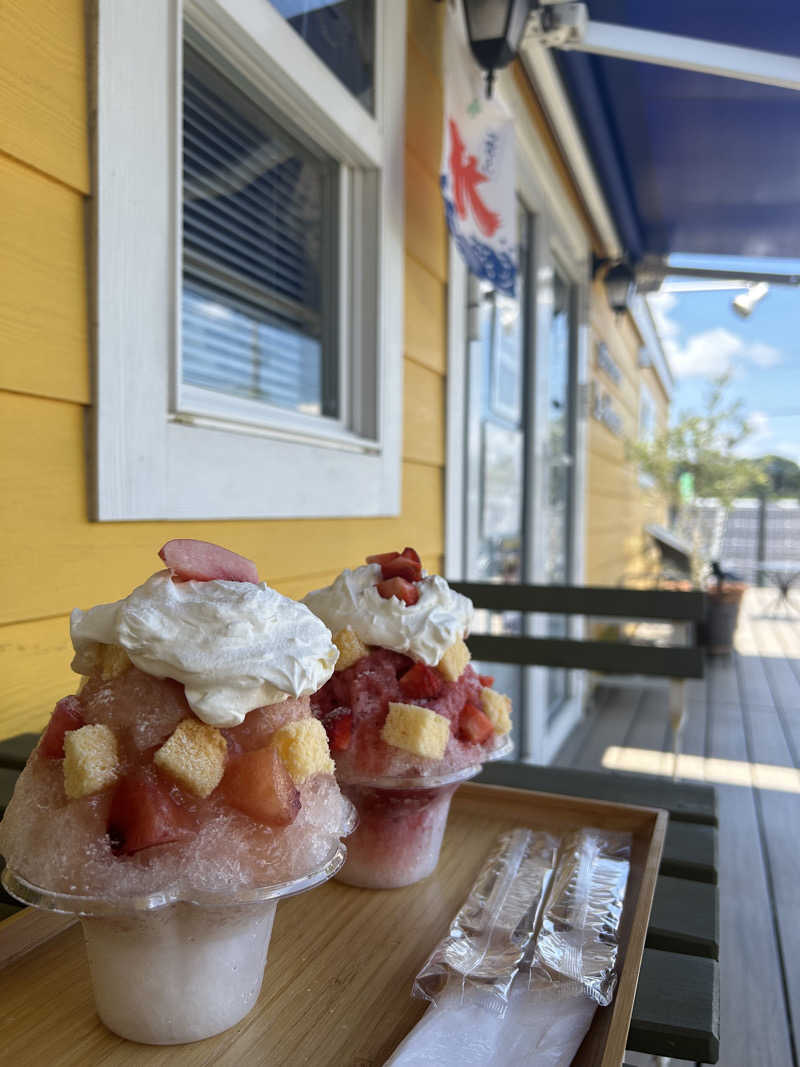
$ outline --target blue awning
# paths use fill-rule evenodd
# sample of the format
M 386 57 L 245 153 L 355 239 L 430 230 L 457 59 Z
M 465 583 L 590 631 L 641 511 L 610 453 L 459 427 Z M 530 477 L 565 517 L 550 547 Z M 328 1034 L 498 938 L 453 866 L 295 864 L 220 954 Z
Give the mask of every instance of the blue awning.
M 682 253 L 760 257 L 800 257 L 800 92 L 634 61 L 555 50 L 558 66 L 626 249 L 636 261 L 646 254 Z M 800 9 L 796 0 L 672 0 L 586 0 L 590 19 L 800 57 Z

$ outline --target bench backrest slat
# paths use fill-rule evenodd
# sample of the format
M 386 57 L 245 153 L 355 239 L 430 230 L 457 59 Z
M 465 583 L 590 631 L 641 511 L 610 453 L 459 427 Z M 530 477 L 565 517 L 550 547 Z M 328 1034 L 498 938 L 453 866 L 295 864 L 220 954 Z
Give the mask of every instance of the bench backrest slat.
M 594 586 L 566 586 L 531 584 L 504 584 L 449 581 L 451 587 L 470 598 L 477 607 L 489 610 L 535 612 L 592 617 L 616 617 L 636 619 L 700 622 L 705 618 L 705 594 L 701 591 L 680 591 L 653 589 L 634 589 Z
M 503 636 L 473 634 L 468 637 L 467 642 L 474 659 L 489 663 L 504 663 L 590 670 L 615 674 L 637 674 L 681 678 L 703 678 L 703 651 L 695 647 L 662 647 L 599 641 L 539 637 Z

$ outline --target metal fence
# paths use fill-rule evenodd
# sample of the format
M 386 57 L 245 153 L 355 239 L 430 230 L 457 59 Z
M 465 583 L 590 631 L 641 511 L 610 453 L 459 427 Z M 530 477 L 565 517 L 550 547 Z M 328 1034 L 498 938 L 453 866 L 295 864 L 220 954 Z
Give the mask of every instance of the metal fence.
M 759 564 L 797 563 L 800 567 L 800 500 L 794 499 L 763 501 L 756 499 L 742 499 L 734 502 L 733 507 L 726 511 L 715 501 L 698 501 L 694 507 L 694 519 L 704 553 L 709 559 L 719 560 L 724 569 L 741 574 L 744 579 L 752 580 L 757 579 Z

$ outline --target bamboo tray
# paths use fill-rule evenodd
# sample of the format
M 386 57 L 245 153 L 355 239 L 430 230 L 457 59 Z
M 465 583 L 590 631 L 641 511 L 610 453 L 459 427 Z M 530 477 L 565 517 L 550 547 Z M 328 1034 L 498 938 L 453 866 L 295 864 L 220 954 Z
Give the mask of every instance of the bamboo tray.
M 380 1067 L 422 1015 L 427 1003 L 410 997 L 413 978 L 464 899 L 486 853 L 498 832 L 519 825 L 558 830 L 587 825 L 630 831 L 633 836 L 631 871 L 621 925 L 620 982 L 612 1005 L 599 1009 L 574 1064 L 580 1067 L 617 1067 L 622 1061 L 667 821 L 666 812 L 500 787 L 466 784 L 454 796 L 439 867 L 433 876 L 415 886 L 391 891 L 368 891 L 332 883 L 279 904 L 261 996 L 251 1014 L 231 1030 L 201 1042 L 185 1046 L 153 1047 L 130 1043 L 111 1034 L 96 1018 L 80 927 L 69 918 L 28 910 L 0 925 L 0 994 L 4 1023 L 0 1047 L 8 1063 L 217 1065 L 250 1064 L 326 1067 Z

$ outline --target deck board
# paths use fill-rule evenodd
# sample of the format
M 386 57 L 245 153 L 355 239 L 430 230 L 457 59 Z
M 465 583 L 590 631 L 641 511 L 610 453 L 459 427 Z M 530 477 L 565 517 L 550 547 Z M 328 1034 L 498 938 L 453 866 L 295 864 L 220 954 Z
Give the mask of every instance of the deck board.
M 744 600 L 734 655 L 710 659 L 705 680 L 687 682 L 688 719 L 682 735 L 680 769 L 683 781 L 707 781 L 717 786 L 719 805 L 720 959 L 721 979 L 720 1064 L 730 1067 L 798 1067 L 796 1035 L 800 1026 L 800 925 L 797 905 L 800 867 L 797 831 L 800 815 L 800 612 L 773 613 L 773 591 L 752 589 Z M 667 688 L 603 687 L 588 725 L 583 722 L 580 745 L 569 737 L 553 762 L 563 766 L 600 770 L 604 753 L 615 746 L 641 750 L 661 777 L 671 765 L 658 755 L 671 745 L 667 720 Z M 644 1059 L 629 1053 L 625 1062 L 640 1063 Z

